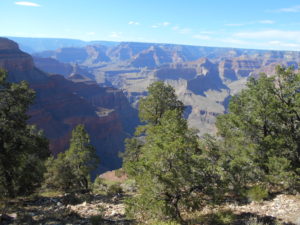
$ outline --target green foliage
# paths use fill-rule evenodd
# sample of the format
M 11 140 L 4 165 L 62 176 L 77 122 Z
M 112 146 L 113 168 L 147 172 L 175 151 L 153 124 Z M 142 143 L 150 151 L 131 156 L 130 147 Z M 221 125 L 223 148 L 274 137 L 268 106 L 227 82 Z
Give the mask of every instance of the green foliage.
M 90 223 L 93 225 L 97 225 L 102 224 L 103 220 L 103 216 L 101 215 L 97 215 L 95 216 L 91 216 L 90 219 Z
M 164 113 L 169 110 L 178 110 L 181 114 L 184 110 L 184 106 L 182 102 L 178 100 L 174 89 L 169 85 L 165 85 L 162 81 L 158 81 L 151 84 L 148 88 L 148 97 L 144 98 L 139 101 L 139 116 L 141 121 L 149 124 L 154 125 L 158 124 Z
M 44 161 L 49 155 L 48 142 L 41 131 L 37 130 L 36 126 L 27 125 L 27 121 L 29 118 L 26 113 L 29 107 L 33 102 L 35 94 L 26 82 L 14 83 L 13 84 L 6 82 L 6 74 L 4 71 L 0 71 L 0 196 L 4 197 L 5 196 L 14 197 L 32 192 L 42 181 L 44 169 Z
M 56 159 L 52 156 L 47 160 L 46 165 L 47 170 L 44 176 L 45 176 L 44 186 L 46 189 L 62 191 L 63 192 L 68 192 L 78 188 L 76 187 L 75 177 L 67 159 L 66 158 L 64 153 L 59 153 Z
M 126 151 L 125 152 L 121 154 L 121 156 L 123 159 L 123 167 L 127 174 L 133 176 L 138 172 L 136 169 L 136 164 L 139 160 L 140 159 L 140 155 L 141 149 L 144 144 L 144 141 L 141 140 L 144 138 L 140 137 L 131 137 L 133 138 L 129 138 L 125 139 L 125 147 Z
M 233 224 L 233 223 L 236 218 L 235 214 L 231 211 L 229 210 L 225 210 L 227 211 L 218 211 L 218 212 L 211 215 L 209 219 L 210 224 L 217 225 L 226 225 Z
M 137 188 L 136 183 L 134 179 L 126 179 L 128 180 L 124 180 L 126 181 L 122 183 L 121 186 L 124 192 L 129 193 L 136 192 Z
M 252 187 L 248 190 L 247 190 L 246 194 L 249 200 L 252 201 L 261 201 L 267 198 L 268 196 L 268 192 L 266 188 L 261 185 L 256 185 Z
M 110 185 L 107 190 L 107 194 L 111 196 L 118 195 L 118 194 L 122 194 L 123 192 L 123 190 L 120 184 L 121 183 L 117 183 Z
M 70 148 L 64 153 L 59 153 L 57 159 L 54 159 L 52 156 L 47 162 L 47 172 L 45 175 L 45 187 L 47 188 L 65 191 L 88 190 L 90 181 L 90 174 L 97 166 L 99 161 L 94 147 L 90 143 L 89 136 L 85 130 L 83 125 L 77 125 L 72 132 L 72 137 L 70 143 Z
M 229 107 L 229 113 L 218 117 L 217 124 L 219 134 L 223 139 L 226 158 L 224 161 L 224 168 L 228 173 L 228 180 L 235 189 L 243 188 L 248 183 L 252 183 L 258 181 L 267 182 L 275 186 L 279 185 L 288 188 L 296 187 L 300 174 L 300 141 L 300 74 L 296 74 L 291 68 L 286 69 L 278 66 L 276 75 L 269 77 L 263 74 L 258 79 L 250 78 L 247 84 L 247 88 L 237 95 L 232 98 Z
M 65 152 L 65 156 L 69 164 L 77 182 L 77 185 L 82 188 L 88 190 L 89 178 L 90 174 L 93 170 L 97 168 L 99 161 L 95 148 L 90 144 L 90 138 L 83 125 L 77 125 L 72 132 L 72 137 L 70 143 L 70 148 Z
M 257 217 L 250 217 L 248 221 L 247 220 L 246 225 L 264 225 L 266 224 L 262 222 L 257 219 Z
M 219 183 L 219 177 L 215 166 L 210 164 L 212 157 L 208 160 L 209 154 L 199 149 L 197 133 L 188 128 L 186 120 L 182 118 L 183 109 L 183 105 L 176 97 L 174 93 L 174 89 L 169 86 L 165 86 L 162 82 L 158 82 L 149 87 L 149 96 L 143 99 L 140 109 L 140 115 L 142 120 L 148 122 L 144 131 L 145 137 L 137 137 L 127 140 L 126 149 L 124 160 L 124 167 L 127 174 L 136 181 L 137 189 L 138 194 L 131 199 L 127 199 L 127 214 L 139 220 L 146 220 L 150 221 L 154 219 L 162 221 L 176 220 L 182 222 L 182 211 L 193 210 L 201 207 L 206 203 L 205 198 L 212 202 L 213 194 Z
M 155 220 L 148 223 L 151 225 L 179 225 L 181 224 L 175 221 L 159 221 Z
M 103 193 L 107 191 L 107 185 L 105 184 L 103 179 L 98 176 L 94 181 L 93 186 L 93 193 Z

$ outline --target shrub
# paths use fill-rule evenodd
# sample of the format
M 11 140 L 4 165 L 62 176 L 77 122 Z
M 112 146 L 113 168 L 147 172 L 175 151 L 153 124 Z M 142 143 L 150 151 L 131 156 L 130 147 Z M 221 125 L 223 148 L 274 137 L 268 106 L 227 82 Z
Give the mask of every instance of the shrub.
M 233 224 L 231 223 L 235 220 L 235 216 L 232 211 L 228 210 L 224 211 L 220 211 L 214 214 L 212 214 L 212 216 L 210 220 L 210 223 L 216 225 L 224 225 Z
M 149 224 L 152 225 L 180 225 L 180 224 L 174 221 L 153 221 Z
M 120 184 L 118 183 L 114 184 L 113 184 L 108 187 L 107 194 L 112 196 L 115 195 L 122 194 L 123 192 L 123 190 Z
M 123 184 L 122 182 L 121 186 L 124 192 L 136 192 L 137 189 L 135 180 L 131 179 L 126 180 Z
M 104 179 L 99 177 L 97 177 L 94 182 L 93 185 L 93 192 L 96 193 L 102 193 L 107 192 L 107 190 L 108 188 L 106 183 L 104 183 Z
M 72 136 L 70 140 L 70 146 L 68 150 L 62 153 L 59 153 L 57 158 L 51 157 L 47 160 L 46 165 L 47 171 L 45 175 L 44 187 L 48 189 L 57 190 L 65 192 L 86 192 L 90 190 L 89 186 L 90 184 L 90 174 L 93 170 L 97 168 L 99 161 L 98 157 L 96 154 L 96 150 L 90 143 L 90 139 L 88 134 L 85 129 L 84 125 L 77 125 L 72 132 Z
M 90 221 L 92 225 L 97 225 L 102 224 L 103 219 L 102 215 L 95 215 L 97 216 L 92 216 L 90 217 Z
M 266 225 L 264 223 L 259 221 L 256 217 L 250 217 L 248 221 L 247 220 L 246 225 Z
M 268 197 L 268 193 L 267 189 L 260 185 L 256 185 L 252 187 L 246 192 L 247 198 L 251 201 L 261 201 L 267 198 Z

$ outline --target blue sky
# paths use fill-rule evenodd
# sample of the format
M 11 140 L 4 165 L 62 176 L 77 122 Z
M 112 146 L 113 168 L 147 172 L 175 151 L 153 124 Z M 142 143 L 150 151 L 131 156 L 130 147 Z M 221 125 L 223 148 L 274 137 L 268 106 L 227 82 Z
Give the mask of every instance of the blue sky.
M 29 1 L 7 0 L 0 0 L 0 36 L 41 37 L 54 37 L 90 40 L 131 41 L 169 43 L 211 46 L 233 47 L 267 49 L 294 50 L 300 50 L 300 1 L 294 0 L 253 0 L 249 1 L 237 0 L 117 0 L 35 0 Z

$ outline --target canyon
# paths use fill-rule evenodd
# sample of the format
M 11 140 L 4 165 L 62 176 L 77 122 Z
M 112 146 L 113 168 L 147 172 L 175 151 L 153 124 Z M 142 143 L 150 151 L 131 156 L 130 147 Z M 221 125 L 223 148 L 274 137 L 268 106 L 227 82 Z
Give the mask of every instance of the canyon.
M 180 100 L 185 104 L 186 108 L 184 115 L 188 120 L 189 126 L 198 130 L 200 136 L 206 133 L 216 134 L 215 122 L 217 116 L 227 112 L 230 98 L 246 87 L 247 79 L 251 76 L 257 77 L 262 72 L 269 74 L 274 74 L 276 65 L 292 66 L 297 70 L 300 60 L 300 53 L 289 51 L 275 51 L 223 48 L 147 43 L 131 43 L 127 42 L 117 43 L 82 43 L 76 47 L 72 47 L 62 44 L 62 48 L 51 50 L 36 52 L 34 44 L 28 46 L 28 41 L 24 43 L 17 43 L 6 38 L 0 38 L 0 67 L 8 71 L 8 78 L 10 82 L 28 81 L 30 85 L 36 92 L 36 98 L 28 113 L 31 117 L 29 122 L 36 125 L 44 131 L 45 135 L 50 141 L 50 149 L 54 155 L 64 151 L 68 148 L 71 130 L 79 123 L 85 124 L 87 130 L 101 160 L 98 172 L 115 169 L 121 167 L 121 160 L 117 155 L 124 150 L 124 139 L 133 135 L 134 129 L 139 123 L 137 110 L 139 99 L 147 95 L 147 87 L 154 81 L 161 80 L 173 86 Z M 20 50 L 18 44 L 24 48 L 25 44 L 35 52 L 30 55 Z
M 34 60 L 38 68 L 50 73 L 55 72 L 62 74 L 68 79 L 72 80 L 75 73 L 81 74 L 80 80 L 86 82 L 94 82 L 103 87 L 114 87 L 122 90 L 132 106 L 137 108 L 139 99 L 147 94 L 147 87 L 154 81 L 161 80 L 173 86 L 179 98 L 186 106 L 185 116 L 188 120 L 190 127 L 198 129 L 200 135 L 207 133 L 216 134 L 215 124 L 216 116 L 227 112 L 230 98 L 246 87 L 247 79 L 251 76 L 257 77 L 262 72 L 270 75 L 274 73 L 276 65 L 293 66 L 296 70 L 300 61 L 300 53 L 291 51 L 278 51 L 247 49 L 241 49 L 195 46 L 167 44 L 147 43 L 121 42 L 113 45 L 97 44 L 91 44 L 81 47 L 69 47 L 33 53 Z
M 124 139 L 130 136 L 138 122 L 136 110 L 132 108 L 121 90 L 110 87 L 101 87 L 95 83 L 75 82 L 65 79 L 62 75 L 53 74 L 49 75 L 36 67 L 31 56 L 21 51 L 16 43 L 6 38 L 0 38 L 0 67 L 8 72 L 8 80 L 11 82 L 27 81 L 37 94 L 34 103 L 30 108 L 28 112 L 30 118 L 29 123 L 37 125 L 39 129 L 43 129 L 45 136 L 50 140 L 50 149 L 54 155 L 64 151 L 68 148 L 71 131 L 77 124 L 84 124 L 91 138 L 91 142 L 96 148 L 101 161 L 98 172 L 114 169 L 121 166 L 121 160 L 117 155 L 124 150 Z

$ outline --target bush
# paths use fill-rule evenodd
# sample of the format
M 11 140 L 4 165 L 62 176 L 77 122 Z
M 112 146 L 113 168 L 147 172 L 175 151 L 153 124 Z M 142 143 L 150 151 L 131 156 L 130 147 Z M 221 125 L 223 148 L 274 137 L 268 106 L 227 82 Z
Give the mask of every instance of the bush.
M 105 215 L 105 207 L 101 205 L 99 205 L 98 208 L 99 214 L 94 216 L 91 216 L 90 219 L 91 224 L 94 225 L 103 224 L 103 220 L 106 220 L 104 219 Z
M 155 221 L 150 224 L 152 225 L 180 225 L 180 224 L 174 221 Z
M 260 185 L 256 185 L 252 187 L 246 192 L 246 194 L 247 198 L 251 201 L 261 201 L 267 198 L 268 197 L 268 193 L 267 189 Z
M 49 189 L 56 190 L 66 192 L 87 192 L 91 189 L 89 188 L 90 182 L 90 174 L 93 170 L 97 168 L 99 159 L 96 154 L 96 150 L 90 143 L 90 139 L 88 134 L 85 129 L 84 125 L 77 125 L 72 132 L 72 136 L 70 140 L 70 145 L 69 149 L 62 153 L 58 154 L 57 158 L 51 157 L 47 160 L 46 165 L 47 170 L 44 176 L 44 188 Z
M 114 184 L 112 184 L 112 185 L 108 187 L 107 194 L 112 196 L 120 194 L 124 193 L 123 192 L 123 190 L 120 184 L 118 183 Z
M 96 193 L 103 193 L 107 192 L 108 187 L 107 184 L 104 183 L 104 179 L 103 178 L 97 177 L 94 182 L 93 185 L 93 192 Z
M 137 189 L 135 180 L 131 179 L 126 180 L 123 184 L 122 182 L 121 186 L 124 192 L 136 192 Z
M 246 225 L 266 225 L 264 223 L 259 221 L 256 217 L 250 217 L 248 221 L 247 220 Z
M 81 203 L 81 200 L 74 194 L 76 193 L 68 193 L 66 194 L 65 194 L 61 200 L 64 205 L 75 205 Z
M 103 219 L 102 216 L 103 215 L 95 215 L 97 216 L 92 216 L 90 217 L 90 221 L 92 225 L 97 225 L 102 224 Z
M 212 214 L 212 216 L 210 220 L 210 223 L 216 225 L 224 225 L 233 224 L 231 223 L 235 220 L 235 216 L 232 211 L 228 210 L 226 211 L 220 211 L 214 214 Z

